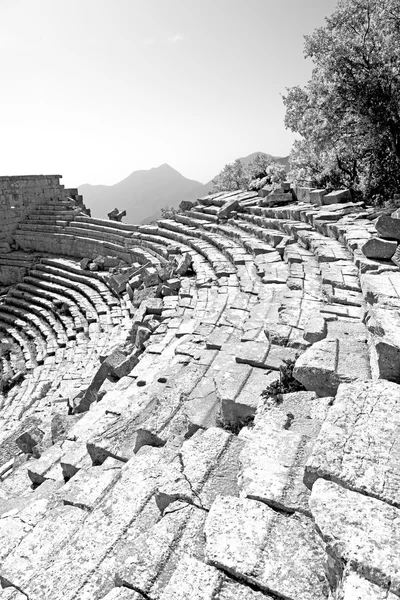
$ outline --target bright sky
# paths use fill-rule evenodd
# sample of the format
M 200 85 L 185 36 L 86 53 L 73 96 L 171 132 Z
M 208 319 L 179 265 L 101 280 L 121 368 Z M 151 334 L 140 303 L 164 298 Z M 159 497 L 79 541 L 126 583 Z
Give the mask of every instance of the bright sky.
M 303 59 L 303 35 L 324 24 L 324 17 L 332 13 L 337 0 L 0 0 L 0 175 L 61 173 L 65 185 L 74 187 L 84 183 L 113 184 L 137 169 L 148 169 L 166 162 L 186 176 L 204 182 L 210 180 L 228 161 L 258 151 L 284 156 L 289 153 L 293 137 L 283 126 L 284 110 L 280 94 L 289 86 L 306 84 L 313 64 Z

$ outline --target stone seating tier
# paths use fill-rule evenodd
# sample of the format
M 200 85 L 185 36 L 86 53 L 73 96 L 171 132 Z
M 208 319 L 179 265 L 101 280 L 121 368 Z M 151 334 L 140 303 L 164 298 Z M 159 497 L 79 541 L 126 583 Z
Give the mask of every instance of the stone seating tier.
M 0 396 L 0 539 L 0 583 L 4 597 L 37 600 L 93 599 L 176 600 L 191 598 L 226 600 L 362 598 L 395 600 L 399 596 L 400 540 L 396 438 L 400 409 L 398 354 L 398 268 L 388 261 L 368 259 L 360 249 L 375 234 L 372 209 L 347 201 L 346 194 L 326 195 L 325 191 L 297 190 L 301 200 L 274 207 L 271 198 L 240 190 L 210 195 L 190 204 L 174 218 L 143 226 L 93 219 L 82 213 L 78 201 L 42 200 L 13 234 L 22 248 L 40 253 L 25 280 L 10 289 L 0 305 L 0 362 L 6 389 Z M 129 291 L 109 287 L 110 273 L 82 269 L 79 260 L 95 255 L 120 257 L 136 271 Z M 275 390 L 290 369 L 304 391 Z M 178 269 L 179 261 L 186 265 L 181 275 L 170 277 L 169 293 L 164 295 L 163 268 Z M 39 232 L 48 234 L 42 248 Z

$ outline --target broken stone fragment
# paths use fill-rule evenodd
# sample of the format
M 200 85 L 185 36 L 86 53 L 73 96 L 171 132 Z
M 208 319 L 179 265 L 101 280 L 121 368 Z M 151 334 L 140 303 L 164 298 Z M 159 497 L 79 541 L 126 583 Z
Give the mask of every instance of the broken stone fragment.
M 228 216 L 231 212 L 237 210 L 237 209 L 239 205 L 238 201 L 234 198 L 227 200 L 219 210 L 218 213 L 218 217 L 220 218 L 224 218 Z
M 397 242 L 377 237 L 372 237 L 362 245 L 361 250 L 367 258 L 376 259 L 383 259 L 387 260 L 391 259 L 395 252 L 397 248 Z
M 92 260 L 86 257 L 80 261 L 80 266 L 82 270 L 84 270 L 88 269 L 88 267 L 91 261 Z
M 186 275 L 187 272 L 190 268 L 192 264 L 192 259 L 189 253 L 184 253 L 183 255 L 178 258 L 177 264 L 175 270 L 176 275 L 180 277 Z
M 26 431 L 21 434 L 15 441 L 17 445 L 22 452 L 26 454 L 33 454 L 34 449 L 42 440 L 45 434 L 42 430 L 35 426 L 32 426 Z
M 372 583 L 392 591 L 396 596 L 400 596 L 400 511 L 384 502 L 346 489 L 335 483 L 319 478 L 314 484 L 310 500 L 310 508 L 318 531 L 326 544 L 326 551 L 333 560 L 328 561 L 332 580 L 342 580 L 343 563 L 351 565 L 356 572 Z
M 324 339 L 327 334 L 327 326 L 326 321 L 323 316 L 319 315 L 311 315 L 308 319 L 304 326 L 304 330 L 303 337 L 306 341 L 312 344 Z

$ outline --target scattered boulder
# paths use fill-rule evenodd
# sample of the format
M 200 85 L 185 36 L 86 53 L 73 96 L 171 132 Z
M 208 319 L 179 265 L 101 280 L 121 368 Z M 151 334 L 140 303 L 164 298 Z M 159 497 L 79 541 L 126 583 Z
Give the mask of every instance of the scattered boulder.
M 109 220 L 120 222 L 122 221 L 122 218 L 126 216 L 126 211 L 120 211 L 119 209 L 115 208 L 109 213 L 108 214 Z
M 375 227 L 379 235 L 384 238 L 400 241 L 400 219 L 385 215 L 381 215 L 375 222 Z
M 175 271 L 176 275 L 180 277 L 186 275 L 186 274 L 191 267 L 192 265 L 192 259 L 189 253 L 185 253 L 178 259 Z
M 371 237 L 368 241 L 364 243 L 361 249 L 363 253 L 367 258 L 376 259 L 384 259 L 388 260 L 392 258 L 397 248 L 397 242 L 380 238 L 381 237 Z

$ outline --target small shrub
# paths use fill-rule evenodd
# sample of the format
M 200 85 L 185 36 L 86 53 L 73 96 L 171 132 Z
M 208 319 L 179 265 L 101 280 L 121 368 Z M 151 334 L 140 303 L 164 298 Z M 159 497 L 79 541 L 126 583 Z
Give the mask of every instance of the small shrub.
M 279 379 L 271 384 L 262 392 L 261 397 L 264 399 L 273 398 L 278 403 L 283 401 L 282 395 L 288 393 L 296 392 L 305 390 L 305 387 L 293 377 L 293 372 L 297 355 L 295 359 L 285 359 L 280 368 L 280 375 Z
M 228 421 L 222 418 L 219 414 L 216 420 L 216 426 L 221 428 L 237 436 L 241 430 L 245 427 L 249 427 L 249 428 L 253 427 L 254 423 L 254 415 L 250 415 L 246 417 L 238 417 L 233 421 Z

